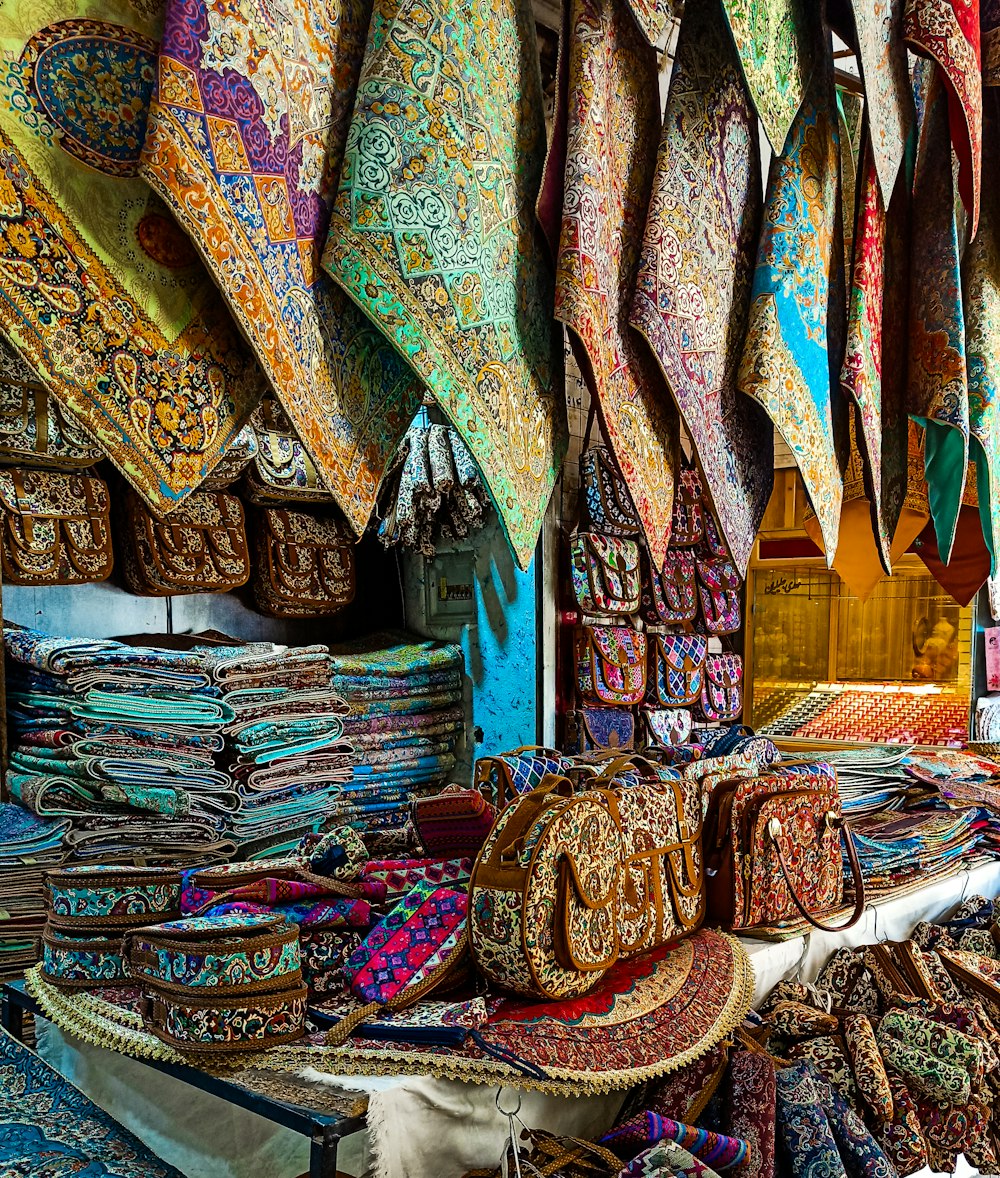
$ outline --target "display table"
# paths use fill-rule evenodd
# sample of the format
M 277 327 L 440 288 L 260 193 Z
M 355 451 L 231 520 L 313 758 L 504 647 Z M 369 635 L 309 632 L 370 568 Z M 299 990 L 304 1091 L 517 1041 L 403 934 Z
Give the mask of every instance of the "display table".
M 309 1140 L 137 1060 L 79 1042 L 46 1022 L 39 1022 L 39 1054 L 189 1178 L 295 1178 L 309 1170 Z M 347 1077 L 305 1073 L 307 1077 L 342 1092 L 368 1095 L 367 1130 L 345 1138 L 337 1158 L 338 1169 L 345 1174 L 383 1178 L 458 1178 L 467 1169 L 498 1164 L 509 1123 L 496 1108 L 497 1088 L 421 1076 Z M 756 970 L 755 1005 L 782 978 L 812 980 L 836 948 L 907 938 L 917 921 L 941 919 L 970 894 L 1000 895 L 1000 862 L 992 862 L 871 907 L 855 927 L 843 933 L 811 932 L 780 943 L 742 939 Z M 596 1137 L 612 1124 L 624 1094 L 571 1098 L 521 1092 L 521 1118 L 528 1126 L 585 1137 Z M 518 1096 L 505 1091 L 503 1106 L 516 1104 Z

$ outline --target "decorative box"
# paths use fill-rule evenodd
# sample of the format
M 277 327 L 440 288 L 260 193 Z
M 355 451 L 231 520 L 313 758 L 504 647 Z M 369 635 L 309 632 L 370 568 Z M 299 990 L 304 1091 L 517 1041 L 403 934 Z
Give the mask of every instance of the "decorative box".
M 266 1049 L 295 1041 L 304 1033 L 307 993 L 305 986 L 299 985 L 276 993 L 239 996 L 220 1005 L 220 995 L 194 995 L 190 989 L 183 994 L 149 993 L 142 998 L 140 1008 L 146 1029 L 168 1044 L 185 1053 L 219 1055 Z
M 46 925 L 42 942 L 42 972 L 46 979 L 59 988 L 73 989 L 128 984 L 120 938 L 65 934 Z
M 92 866 L 63 868 L 46 873 L 46 890 L 49 925 L 53 930 L 86 934 L 109 930 L 123 931 L 180 916 L 181 872 L 170 868 L 139 868 L 105 864 Z

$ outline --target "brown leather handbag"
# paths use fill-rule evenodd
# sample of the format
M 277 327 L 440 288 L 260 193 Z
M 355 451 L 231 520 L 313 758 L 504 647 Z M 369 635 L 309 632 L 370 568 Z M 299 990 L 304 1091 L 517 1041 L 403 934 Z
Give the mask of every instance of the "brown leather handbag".
M 126 489 L 123 498 L 123 564 L 126 582 L 133 593 L 145 596 L 226 592 L 242 586 L 249 579 L 250 567 L 245 530 L 243 505 L 236 496 L 223 492 L 195 492 L 165 516 L 153 512 L 132 489 Z
M 795 763 L 777 766 L 758 776 L 719 783 L 711 793 L 705 827 L 705 848 L 709 920 L 732 929 L 769 928 L 801 916 L 809 925 L 828 932 L 851 928 L 864 912 L 865 894 L 861 869 L 851 832 L 843 820 L 835 770 L 824 763 Z M 844 876 L 841 849 L 843 837 L 855 886 L 855 906 L 847 922 L 836 927 L 823 922 L 823 916 L 843 906 Z
M 261 611 L 276 617 L 296 617 L 326 615 L 339 611 L 355 598 L 354 544 L 346 526 L 335 519 L 286 509 L 272 508 L 260 511 L 255 526 L 255 550 L 257 558 L 253 578 L 254 597 Z
M 103 581 L 110 575 L 113 565 L 108 487 L 101 478 L 53 471 L 12 469 L 0 471 L 0 516 L 2 520 L 2 539 L 0 551 L 3 579 L 9 583 L 23 585 L 66 585 Z

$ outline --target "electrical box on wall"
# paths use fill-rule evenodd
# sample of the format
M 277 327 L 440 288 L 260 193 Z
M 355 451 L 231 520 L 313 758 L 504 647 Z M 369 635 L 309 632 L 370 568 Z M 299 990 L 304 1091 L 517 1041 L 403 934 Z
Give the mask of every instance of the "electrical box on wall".
M 424 583 L 426 615 L 428 623 L 460 626 L 474 623 L 476 619 L 475 556 L 472 551 L 457 551 L 438 554 L 426 561 Z

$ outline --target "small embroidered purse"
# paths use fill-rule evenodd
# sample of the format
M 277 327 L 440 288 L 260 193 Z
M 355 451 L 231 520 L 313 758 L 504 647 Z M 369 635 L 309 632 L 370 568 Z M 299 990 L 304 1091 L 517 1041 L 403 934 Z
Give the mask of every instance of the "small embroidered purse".
M 496 808 L 477 790 L 449 788 L 434 796 L 415 799 L 411 804 L 411 816 L 420 842 L 429 857 L 447 859 L 475 857 L 485 842 L 496 816 Z
M 60 932 L 47 925 L 42 937 L 42 972 L 45 978 L 58 988 L 77 989 L 130 984 L 125 967 L 120 938 L 89 935 L 70 935 Z
M 730 653 L 706 655 L 705 670 L 700 701 L 700 710 L 705 720 L 712 722 L 731 723 L 740 717 L 743 706 L 743 694 L 742 690 L 743 666 L 740 656 Z
M 83 428 L 41 385 L 33 383 L 11 383 L 3 373 L 0 382 L 0 464 L 73 471 L 91 466 L 104 457 L 102 450 L 86 433 Z
M 707 640 L 703 635 L 693 634 L 670 635 L 652 634 L 650 645 L 648 701 L 651 706 L 662 708 L 686 707 L 701 699 L 707 650 Z
M 242 487 L 244 496 L 249 502 L 263 506 L 293 502 L 309 502 L 320 503 L 331 500 L 331 494 L 321 480 L 311 459 L 283 411 L 275 400 L 267 398 L 251 417 L 251 424 L 256 434 L 257 452 L 248 466 Z
M 578 626 L 575 636 L 577 674 L 577 685 L 582 702 L 587 704 L 629 706 L 641 702 L 646 689 L 646 635 L 627 627 L 595 626 Z
M 228 999 L 186 990 L 182 993 L 151 992 L 144 995 L 139 1005 L 145 1029 L 180 1052 L 197 1055 L 229 1055 L 249 1051 L 259 1051 L 296 1041 L 304 1034 L 308 994 L 305 986 L 301 985 L 269 993 L 245 994 Z
M 635 537 L 641 533 L 641 524 L 629 491 L 608 449 L 602 445 L 585 446 L 580 459 L 581 494 L 585 515 L 589 528 L 609 536 Z
M 640 599 L 639 546 L 634 540 L 592 532 L 579 532 L 571 542 L 572 580 L 577 602 L 582 612 L 593 615 L 629 615 L 638 611 Z
M 710 634 L 721 635 L 737 632 L 741 624 L 740 590 L 742 582 L 736 569 L 728 557 L 719 557 L 708 559 L 699 557 L 696 563 L 699 601 L 705 628 Z
M 579 755 L 595 752 L 633 749 L 635 732 L 635 719 L 631 710 L 626 708 L 600 707 L 583 707 L 566 713 L 566 751 Z
M 180 916 L 181 872 L 170 868 L 135 868 L 104 864 L 84 867 L 68 867 L 50 871 L 45 875 L 46 905 L 50 928 L 59 932 L 85 934 L 101 931 L 121 931 Z
M 696 589 L 696 564 L 694 555 L 688 550 L 668 548 L 662 570 L 656 571 L 646 548 L 642 552 L 642 585 L 640 611 L 643 620 L 649 625 L 676 625 L 691 621 L 696 617 L 698 609 L 698 595 Z
M 239 432 L 227 448 L 223 456 L 201 484 L 200 490 L 222 490 L 234 483 L 243 473 L 246 468 L 258 453 L 257 437 L 252 425 L 247 424 Z
M 645 729 L 646 741 L 648 745 L 670 747 L 684 744 L 690 739 L 692 731 L 692 715 L 689 709 L 681 708 L 669 708 L 661 709 L 644 707 L 641 712 L 642 719 Z
M 674 500 L 670 543 L 673 548 L 689 548 L 701 542 L 704 530 L 703 488 L 698 471 L 683 461 Z
M 249 578 L 250 570 L 242 502 L 235 496 L 225 492 L 195 492 L 165 516 L 152 512 L 130 488 L 124 494 L 123 564 L 126 582 L 133 593 L 144 596 L 169 596 L 181 594 L 226 592 L 244 585 Z
M 68 585 L 103 581 L 111 574 L 113 564 L 108 487 L 102 479 L 81 474 L 21 469 L 0 470 L 0 515 L 2 519 L 2 541 L 0 553 L 3 581 L 18 585 Z
M 256 603 L 262 612 L 277 617 L 319 616 L 337 612 L 353 601 L 355 592 L 354 546 L 345 526 L 335 519 L 285 509 L 271 508 L 260 511 L 255 532 L 256 565 L 253 576 L 253 590 Z

